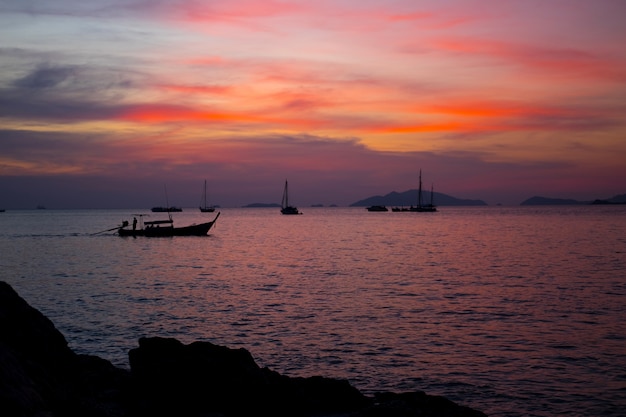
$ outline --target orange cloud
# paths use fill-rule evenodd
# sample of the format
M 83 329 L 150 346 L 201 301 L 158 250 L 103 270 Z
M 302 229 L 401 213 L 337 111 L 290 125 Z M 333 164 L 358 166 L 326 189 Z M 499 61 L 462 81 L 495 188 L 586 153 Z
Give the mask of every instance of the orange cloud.
M 259 118 L 241 114 L 199 111 L 180 106 L 154 105 L 139 105 L 125 111 L 118 119 L 122 120 L 143 123 L 162 123 L 182 121 L 213 122 L 236 121 L 244 122 L 255 121 Z
M 367 129 L 369 132 L 376 133 L 395 133 L 399 134 L 414 133 L 428 133 L 450 131 L 464 131 L 469 129 L 469 125 L 453 122 L 448 123 L 428 124 L 429 123 L 421 124 L 406 125 L 404 124 L 393 124 L 377 126 L 373 126 Z
M 418 107 L 414 111 L 418 113 L 437 113 L 457 117 L 482 117 L 486 118 L 507 117 L 525 117 L 541 115 L 564 116 L 576 113 L 567 109 L 544 106 L 532 106 L 524 104 L 514 103 L 492 102 L 471 102 L 467 101 L 450 104 L 440 104 L 426 105 Z
M 238 125 L 254 123 L 259 125 L 259 129 L 279 130 L 292 128 L 305 129 L 317 129 L 330 124 L 330 122 L 313 116 L 303 117 L 298 114 L 294 117 L 288 116 L 265 115 L 261 113 L 254 114 L 239 112 L 215 111 L 206 111 L 180 106 L 174 106 L 145 104 L 135 106 L 122 112 L 117 118 L 118 120 L 139 123 L 151 124 L 160 123 L 164 124 L 180 122 L 191 123 L 213 123 Z

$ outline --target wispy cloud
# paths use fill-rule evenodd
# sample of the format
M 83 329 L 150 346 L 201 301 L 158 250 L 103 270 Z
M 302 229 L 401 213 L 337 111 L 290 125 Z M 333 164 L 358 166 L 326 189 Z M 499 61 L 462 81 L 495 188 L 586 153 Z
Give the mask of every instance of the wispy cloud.
M 561 48 L 493 40 L 465 38 L 453 38 L 451 39 L 440 39 L 434 43 L 436 48 L 475 59 L 485 58 L 492 59 L 501 63 L 513 65 L 524 70 L 534 71 L 535 76 L 542 74 L 563 78 L 580 77 L 619 82 L 623 82 L 626 78 L 626 62 L 623 57 L 603 56 L 592 51 L 577 49 L 569 47 Z
M 48 89 L 57 86 L 72 77 L 75 73 L 75 69 L 71 67 L 55 67 L 41 66 L 34 71 L 23 77 L 14 81 L 13 85 L 18 88 L 31 90 Z

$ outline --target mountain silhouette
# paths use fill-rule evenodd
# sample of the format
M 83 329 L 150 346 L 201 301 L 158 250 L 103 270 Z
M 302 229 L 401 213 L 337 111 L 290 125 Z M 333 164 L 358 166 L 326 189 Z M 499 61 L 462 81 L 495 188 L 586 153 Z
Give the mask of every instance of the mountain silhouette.
M 413 189 L 403 192 L 391 192 L 383 196 L 373 196 L 350 204 L 350 207 L 356 207 L 376 205 L 406 207 L 418 205 L 418 189 Z M 437 206 L 485 206 L 488 204 L 481 200 L 461 199 L 457 198 L 441 193 L 433 192 L 433 204 Z M 422 192 L 422 204 L 431 204 L 431 193 L 429 192 Z
M 626 204 L 626 194 L 620 194 L 607 199 L 597 199 L 593 201 L 580 201 L 572 199 L 566 199 L 535 196 L 523 201 L 520 205 L 524 206 L 543 205 L 575 205 L 598 204 Z

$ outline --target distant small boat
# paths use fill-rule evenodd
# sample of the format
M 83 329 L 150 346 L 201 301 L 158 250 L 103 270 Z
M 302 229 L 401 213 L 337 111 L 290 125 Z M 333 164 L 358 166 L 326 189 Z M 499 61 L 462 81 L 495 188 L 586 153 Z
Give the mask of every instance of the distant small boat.
M 367 210 L 373 212 L 387 212 L 388 210 L 386 206 L 382 205 L 374 205 L 367 207 Z
M 4 212 L 7 210 L 3 209 L 0 209 L 0 212 Z
M 293 206 L 290 206 L 288 200 L 288 183 L 286 179 L 285 183 L 283 196 L 281 206 L 281 213 L 285 215 L 295 215 L 302 214 L 302 213 L 298 211 L 297 207 Z
M 181 212 L 183 211 L 182 208 L 178 207 L 173 207 L 175 206 L 169 207 L 163 207 L 160 206 L 156 207 L 152 207 L 151 210 L 153 212 Z
M 135 221 L 132 229 L 128 229 L 129 221 L 124 221 L 121 227 L 118 228 L 118 235 L 125 237 L 135 237 L 139 236 L 148 237 L 162 237 L 185 236 L 205 236 L 215 223 L 221 212 L 218 212 L 214 219 L 209 222 L 181 227 L 174 227 L 172 217 L 167 220 L 162 220 L 143 222 L 137 230 Z
M 199 206 L 199 210 L 202 212 L 214 212 L 216 207 L 212 206 L 208 206 L 207 203 L 207 191 L 206 187 L 207 183 L 205 179 L 204 184 L 204 190 L 203 199 L 204 205 Z

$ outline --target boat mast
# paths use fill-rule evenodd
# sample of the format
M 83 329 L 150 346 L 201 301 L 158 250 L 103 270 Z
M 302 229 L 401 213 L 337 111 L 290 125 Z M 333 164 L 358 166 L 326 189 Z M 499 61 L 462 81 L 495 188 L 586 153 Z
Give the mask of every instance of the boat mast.
M 169 202 L 168 198 L 166 185 L 164 183 L 164 188 L 166 200 L 166 208 L 168 215 L 169 220 L 172 221 L 172 217 L 170 209 Z
M 204 185 L 204 204 L 203 208 L 207 208 L 207 200 L 206 185 L 207 183 L 205 178 Z
M 422 172 L 420 168 L 419 180 L 419 184 L 418 199 L 418 207 L 421 207 L 422 205 Z
M 284 191 L 282 205 L 283 203 L 283 208 L 288 206 L 288 183 L 286 179 L 285 184 L 285 186 Z

